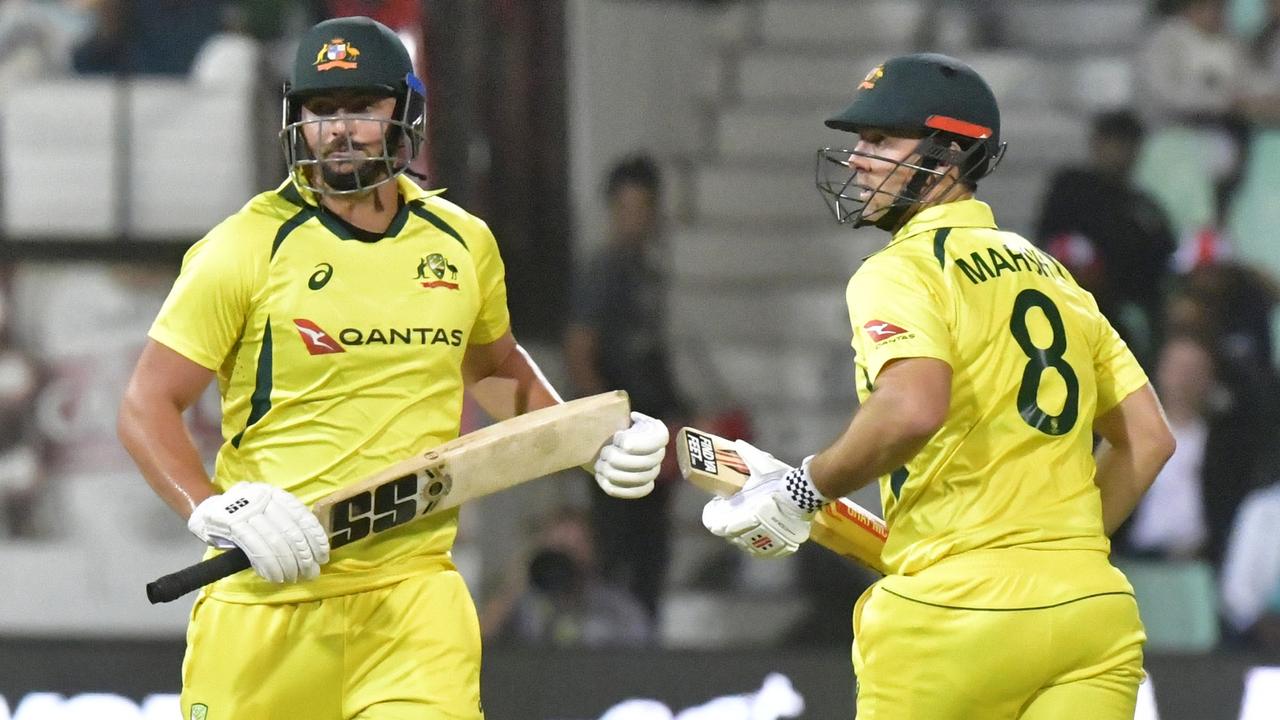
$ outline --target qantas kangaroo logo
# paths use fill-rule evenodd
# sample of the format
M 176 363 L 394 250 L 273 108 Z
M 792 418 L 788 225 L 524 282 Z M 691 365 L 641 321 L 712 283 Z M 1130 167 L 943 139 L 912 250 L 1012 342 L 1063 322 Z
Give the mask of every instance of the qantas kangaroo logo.
M 345 348 L 341 344 L 313 322 L 305 319 L 294 319 L 293 321 L 309 353 L 313 355 L 319 355 L 345 352 Z
M 868 334 L 872 340 L 878 343 L 888 339 L 907 332 L 905 329 L 891 323 L 877 320 L 873 320 L 864 324 L 864 329 Z

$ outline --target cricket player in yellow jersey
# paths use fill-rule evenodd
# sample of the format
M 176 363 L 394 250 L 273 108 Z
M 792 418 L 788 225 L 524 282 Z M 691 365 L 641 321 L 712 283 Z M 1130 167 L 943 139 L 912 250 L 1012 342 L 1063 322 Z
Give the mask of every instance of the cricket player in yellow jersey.
M 275 191 L 260 194 L 190 249 L 127 388 L 119 420 L 120 436 L 147 480 L 208 545 L 245 549 L 253 567 L 203 590 L 192 611 L 183 676 L 183 717 L 195 720 L 483 718 L 479 686 L 480 642 L 474 603 L 450 559 L 457 512 L 399 527 L 334 550 L 305 504 L 458 434 L 464 386 L 497 417 L 559 403 L 559 397 L 511 334 L 501 257 L 484 222 L 401 176 L 420 148 L 424 126 L 424 92 L 403 45 L 391 30 L 367 18 L 343 18 L 319 23 L 302 37 L 287 96 L 282 140 L 292 176 Z M 651 490 L 667 443 L 667 429 L 656 420 L 634 413 L 631 427 L 616 434 L 595 463 L 596 481 L 610 495 L 638 498 Z M 180 417 L 216 376 L 222 399 L 224 441 L 210 480 Z
M 819 183 L 839 221 L 882 228 L 893 236 L 857 270 L 847 288 L 860 407 L 848 428 L 833 444 L 791 470 L 755 473 L 741 494 L 712 501 L 703 511 L 706 527 L 758 555 L 788 554 L 807 538 L 814 510 L 879 478 L 889 536 L 882 555 L 890 573 L 860 597 L 853 614 L 858 720 L 1131 719 L 1134 713 L 1145 638 L 1130 584 L 1109 562 L 1109 535 L 1128 515 L 1173 450 L 1174 441 L 1147 377 L 1092 300 L 1059 264 L 1016 234 L 998 229 L 990 207 L 973 197 L 979 180 L 992 170 L 1003 154 L 998 106 L 989 86 L 970 67 L 946 55 L 920 54 L 893 58 L 864 76 L 850 105 L 826 124 L 859 135 L 854 149 L 819 151 Z M 1094 455 L 1094 432 L 1105 441 Z

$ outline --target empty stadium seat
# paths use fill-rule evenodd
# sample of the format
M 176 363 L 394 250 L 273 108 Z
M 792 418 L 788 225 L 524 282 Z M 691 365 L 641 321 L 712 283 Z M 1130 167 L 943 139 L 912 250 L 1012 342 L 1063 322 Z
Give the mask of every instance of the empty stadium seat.
M 887 58 L 887 54 L 869 54 L 862 48 L 852 45 L 847 51 L 831 52 L 816 52 L 810 49 L 786 50 L 768 46 L 746 52 L 741 59 L 738 75 L 738 94 L 745 102 L 762 101 L 785 105 L 799 99 L 819 107 L 830 107 L 833 112 L 841 108 L 851 100 L 853 92 L 868 73 Z
M 1228 223 L 1229 234 L 1234 247 L 1241 259 L 1269 272 L 1274 277 L 1280 277 L 1280 254 L 1276 253 L 1277 243 L 1280 238 L 1280 203 L 1276 199 L 1276 189 L 1280 187 L 1280 131 L 1272 130 L 1257 133 L 1252 140 L 1251 155 L 1244 182 L 1238 190 Z
M 1125 48 L 1131 46 L 1147 19 L 1149 3 L 1144 0 L 1030 0 L 1023 2 L 1002 3 L 1003 29 L 1007 45 L 1037 50 L 1043 52 L 1057 52 Z
M 1078 59 L 1070 68 L 1066 86 L 1062 88 L 1063 99 L 1073 108 L 1082 112 L 1091 113 L 1129 106 L 1132 102 L 1134 90 L 1133 66 L 1129 59 L 1122 55 L 1097 57 L 1093 56 Z
M 251 131 L 252 97 L 251 88 L 197 89 L 184 80 L 150 79 L 133 80 L 128 97 L 131 112 L 129 220 L 129 234 L 139 238 L 197 237 L 241 207 L 256 190 L 254 186 L 256 163 Z
M 254 191 L 257 162 L 251 134 L 252 96 L 250 89 L 213 90 L 193 87 L 185 81 L 149 78 L 129 81 L 70 79 L 20 86 L 4 98 L 2 113 L 4 225 L 7 236 L 20 238 L 103 239 L 127 235 L 135 238 L 186 239 L 200 235 L 240 207 Z
M 792 44 L 810 47 L 821 45 L 859 48 L 864 52 L 869 48 L 897 48 L 911 45 L 925 12 L 924 4 L 918 0 L 863 0 L 852 7 L 850 3 L 831 0 L 768 0 L 761 9 L 760 34 L 766 44 Z
M 1171 127 L 1152 132 L 1144 142 L 1135 172 L 1135 182 L 1153 196 L 1166 212 L 1178 236 L 1186 235 L 1212 223 L 1214 216 L 1214 195 L 1211 178 L 1206 168 L 1211 165 L 1209 151 L 1212 141 L 1205 132 L 1191 128 Z
M 1147 647 L 1154 651 L 1179 652 L 1207 652 L 1214 648 L 1219 638 L 1216 588 L 1212 571 L 1207 563 L 1200 561 L 1168 562 L 1117 559 L 1116 563 L 1133 585 L 1148 638 Z
M 70 79 L 48 82 L 15 84 L 0 101 L 0 118 L 2 122 L 4 227 L 8 237 L 71 237 L 77 239 L 98 239 L 116 236 L 121 229 L 118 202 L 121 158 L 116 148 L 123 113 L 113 80 Z

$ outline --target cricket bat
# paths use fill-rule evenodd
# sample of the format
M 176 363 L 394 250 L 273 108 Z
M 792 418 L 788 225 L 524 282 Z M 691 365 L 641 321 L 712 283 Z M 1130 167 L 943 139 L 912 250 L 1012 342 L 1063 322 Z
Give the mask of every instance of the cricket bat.
M 630 403 L 625 391 L 612 391 L 533 411 L 486 427 L 420 453 L 320 499 L 311 508 L 329 538 L 331 550 L 412 521 L 458 507 L 464 503 L 572 467 L 589 464 L 617 431 L 630 425 Z M 236 548 L 155 580 L 146 587 L 150 603 L 168 602 L 210 583 L 251 567 L 245 552 Z
M 814 519 L 811 538 L 823 546 L 882 574 L 887 573 L 880 555 L 888 535 L 887 526 L 882 519 L 848 499 L 841 498 L 823 507 Z M 677 461 L 683 477 L 701 490 L 723 497 L 738 492 L 748 479 L 751 472 L 730 441 L 694 428 L 684 427 L 678 433 L 676 443 Z

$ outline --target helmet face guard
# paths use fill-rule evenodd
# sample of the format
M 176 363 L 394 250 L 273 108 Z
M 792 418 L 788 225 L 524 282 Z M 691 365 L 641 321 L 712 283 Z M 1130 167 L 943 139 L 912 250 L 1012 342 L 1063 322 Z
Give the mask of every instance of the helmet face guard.
M 390 118 L 342 112 L 303 120 L 301 116 L 306 97 L 291 96 L 290 89 L 286 86 L 283 108 L 283 125 L 279 137 L 291 177 L 295 185 L 316 195 L 344 196 L 360 194 L 392 181 L 407 170 L 417 157 L 425 135 L 425 90 L 419 80 L 411 73 L 406 76 L 403 88 L 390 96 L 396 97 L 396 106 Z M 380 123 L 383 127 L 380 144 L 374 143 L 374 152 L 358 157 L 367 148 L 355 145 L 348 131 L 345 146 L 336 148 L 347 156 L 338 160 L 329 160 L 324 157 L 323 148 L 311 148 L 306 139 L 304 129 L 314 127 L 318 138 L 323 138 L 327 123 L 343 122 L 345 127 L 354 122 Z M 351 171 L 339 173 L 329 168 L 340 163 L 353 164 Z
M 849 224 L 855 228 L 871 225 L 893 232 L 909 217 L 908 213 L 930 197 L 943 198 L 957 183 L 974 182 L 990 173 L 1003 156 L 1006 145 L 1002 144 L 992 152 L 985 140 L 970 143 L 966 149 L 952 148 L 953 142 L 967 140 L 941 132 L 933 132 L 920 140 L 911 154 L 901 160 L 850 149 L 821 148 L 816 154 L 815 183 L 826 204 L 839 224 Z M 852 164 L 853 157 L 862 157 L 894 166 L 876 187 L 865 186 L 856 182 L 857 173 Z M 896 193 L 885 188 L 903 167 L 913 172 Z M 891 199 L 887 205 L 869 212 L 870 205 L 877 195 L 886 195 Z M 959 175 L 953 176 L 946 188 L 941 187 L 951 167 L 961 167 Z

